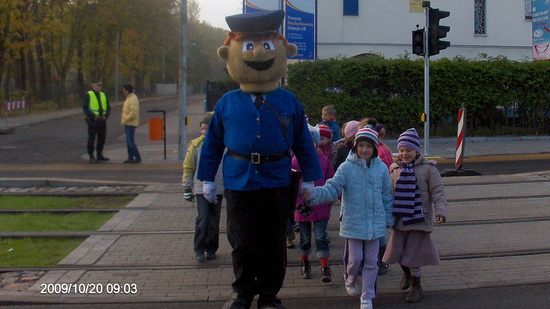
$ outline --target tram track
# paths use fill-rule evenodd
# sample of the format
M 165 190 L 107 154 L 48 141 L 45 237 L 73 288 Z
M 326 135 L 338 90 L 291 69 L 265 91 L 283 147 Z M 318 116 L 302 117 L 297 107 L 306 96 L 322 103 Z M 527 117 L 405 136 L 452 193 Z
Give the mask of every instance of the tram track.
M 113 265 L 62 265 L 40 266 L 27 266 L 5 267 L 0 267 L 0 273 L 5 272 L 45 271 L 112 271 L 153 270 L 179 270 L 202 269 L 214 269 L 225 268 L 232 269 L 233 266 L 229 260 L 227 263 L 215 263 L 191 265 L 187 264 L 165 264 L 161 265 L 157 264 L 123 265 L 125 264 Z M 481 259 L 490 259 L 506 257 L 532 256 L 539 255 L 550 255 L 550 247 L 545 248 L 520 250 L 507 250 L 482 253 L 441 254 L 440 255 L 440 261 L 446 261 L 470 260 Z M 300 263 L 297 261 L 289 261 L 286 267 L 299 267 Z M 340 266 L 344 264 L 341 260 L 334 259 L 330 264 L 334 266 Z

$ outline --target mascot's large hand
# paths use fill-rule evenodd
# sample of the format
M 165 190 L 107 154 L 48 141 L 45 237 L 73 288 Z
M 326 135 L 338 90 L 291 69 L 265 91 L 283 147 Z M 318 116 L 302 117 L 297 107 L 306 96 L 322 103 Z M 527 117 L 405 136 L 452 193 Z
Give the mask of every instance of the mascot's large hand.
M 208 181 L 204 181 L 203 184 L 203 193 L 205 198 L 209 203 L 213 204 L 217 204 L 218 202 L 216 194 L 216 185 L 214 182 Z
M 289 43 L 283 36 L 274 32 L 267 32 L 263 37 L 254 32 L 256 27 L 261 27 L 276 29 L 284 17 L 284 11 L 280 11 L 268 12 L 264 14 L 260 13 L 242 18 L 244 14 L 226 17 L 228 24 L 232 30 L 229 34 L 224 46 L 218 48 L 217 55 L 226 62 L 229 74 L 240 86 L 241 90 L 250 93 L 268 93 L 278 88 L 281 79 L 286 71 L 287 57 L 297 55 L 297 46 Z M 273 23 L 273 27 L 264 27 L 268 23 Z M 258 33 L 265 28 L 258 28 Z

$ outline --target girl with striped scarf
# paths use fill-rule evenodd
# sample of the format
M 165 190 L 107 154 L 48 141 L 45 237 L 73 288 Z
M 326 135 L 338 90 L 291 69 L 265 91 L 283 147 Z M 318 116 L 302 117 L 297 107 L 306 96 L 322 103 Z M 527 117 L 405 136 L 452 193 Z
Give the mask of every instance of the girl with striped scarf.
M 439 172 L 435 166 L 437 162 L 423 158 L 420 152 L 420 144 L 416 130 L 412 127 L 400 135 L 397 145 L 398 151 L 398 161 L 390 166 L 390 177 L 392 181 L 394 192 L 394 202 L 393 213 L 396 217 L 392 230 L 392 234 L 382 261 L 389 264 L 399 263 L 404 273 L 399 287 L 403 290 L 410 289 L 405 300 L 409 302 L 418 302 L 422 296 L 422 290 L 420 280 L 422 266 L 429 265 L 439 265 L 440 261 L 437 250 L 430 236 L 433 229 L 434 222 L 440 224 L 446 222 L 447 214 L 447 202 L 445 198 L 443 183 Z

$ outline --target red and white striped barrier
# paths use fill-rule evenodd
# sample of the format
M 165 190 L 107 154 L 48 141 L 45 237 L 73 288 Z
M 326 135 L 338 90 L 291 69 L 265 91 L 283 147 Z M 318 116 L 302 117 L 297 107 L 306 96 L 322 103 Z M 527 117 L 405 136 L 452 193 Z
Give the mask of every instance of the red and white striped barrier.
M 25 125 L 26 112 L 27 102 L 24 97 L 22 100 L 9 102 L 5 101 L 4 107 L 5 113 L 5 126 L 4 124 L 6 131 L 9 127 L 8 122 L 8 117 L 9 111 L 16 110 L 22 110 L 21 119 L 21 126 Z
M 462 107 L 459 111 L 458 118 L 458 126 L 456 146 L 455 161 L 455 166 L 460 169 L 462 165 L 463 161 L 464 151 L 465 127 L 466 109 Z
M 481 175 L 480 173 L 475 171 L 471 169 L 466 169 L 462 168 L 463 163 L 463 159 L 465 151 L 466 125 L 466 109 L 463 105 L 459 111 L 458 118 L 458 126 L 456 146 L 456 150 L 455 154 L 456 158 L 455 163 L 456 169 L 452 170 L 446 169 L 441 174 L 442 177 L 457 176 L 477 176 Z
M 5 109 L 6 111 L 13 110 L 22 109 L 26 108 L 26 101 L 24 100 L 21 101 L 5 102 Z

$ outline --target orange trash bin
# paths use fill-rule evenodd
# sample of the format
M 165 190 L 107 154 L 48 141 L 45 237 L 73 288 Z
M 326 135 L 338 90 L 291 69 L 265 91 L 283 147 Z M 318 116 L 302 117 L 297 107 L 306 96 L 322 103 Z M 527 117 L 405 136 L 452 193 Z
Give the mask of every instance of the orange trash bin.
M 150 118 L 148 119 L 149 129 L 149 141 L 160 141 L 164 140 L 163 135 L 163 118 Z

